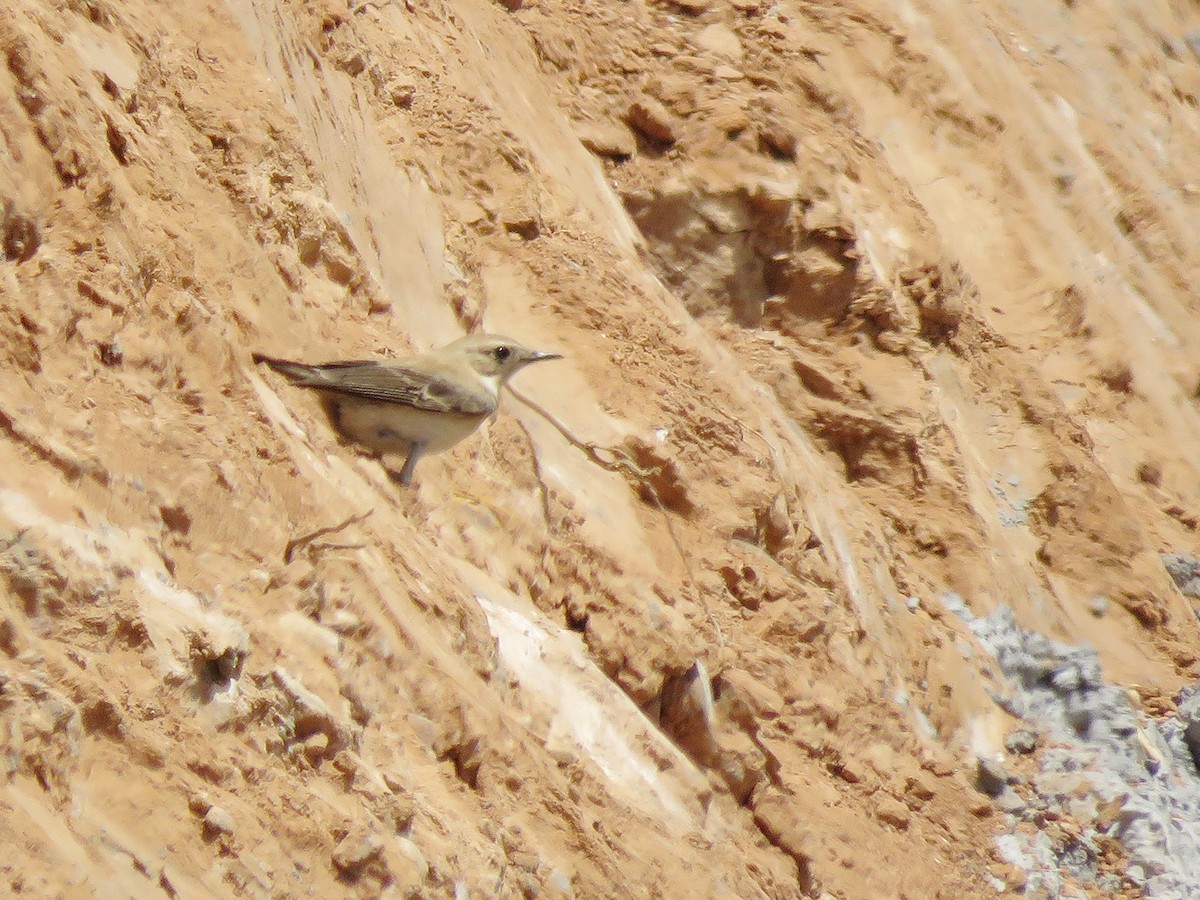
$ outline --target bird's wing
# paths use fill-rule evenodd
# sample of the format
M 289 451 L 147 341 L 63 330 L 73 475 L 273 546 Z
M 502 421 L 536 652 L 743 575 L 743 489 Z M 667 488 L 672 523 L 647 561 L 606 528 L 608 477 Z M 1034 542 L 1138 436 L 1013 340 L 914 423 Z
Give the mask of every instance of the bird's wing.
M 495 411 L 496 399 L 472 378 L 468 381 L 456 380 L 400 364 L 369 361 L 333 363 L 315 367 L 322 374 L 320 380 L 310 380 L 304 385 L 323 391 L 374 401 L 399 404 L 436 412 L 450 412 L 466 415 L 486 415 Z

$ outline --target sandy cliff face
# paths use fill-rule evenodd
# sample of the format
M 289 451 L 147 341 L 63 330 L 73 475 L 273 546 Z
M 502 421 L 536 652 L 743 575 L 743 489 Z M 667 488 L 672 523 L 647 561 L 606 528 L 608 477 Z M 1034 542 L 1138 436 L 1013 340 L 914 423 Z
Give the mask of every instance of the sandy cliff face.
M 0 868 L 7 891 L 33 896 L 362 896 L 967 897 L 1014 893 L 1165 895 L 1187 881 L 1184 862 L 1136 830 L 1159 785 L 1190 804 L 1195 787 L 1172 697 L 1200 675 L 1200 628 L 1160 554 L 1197 552 L 1200 502 L 1198 162 L 1200 15 L 1183 3 L 809 3 L 759 0 L 529 4 L 243 0 L 203 4 L 20 0 L 0 21 L 0 238 L 0 736 Z M 408 492 L 331 433 L 315 400 L 251 364 L 251 350 L 310 360 L 400 355 L 483 327 L 568 356 L 525 372 L 484 432 L 422 465 Z

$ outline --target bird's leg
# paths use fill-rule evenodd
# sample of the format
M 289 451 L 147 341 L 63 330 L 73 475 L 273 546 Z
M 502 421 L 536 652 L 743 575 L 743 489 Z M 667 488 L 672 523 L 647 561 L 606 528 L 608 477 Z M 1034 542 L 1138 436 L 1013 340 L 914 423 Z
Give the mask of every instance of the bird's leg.
M 395 476 L 395 480 L 402 486 L 407 486 L 411 485 L 412 479 L 416 464 L 422 453 L 425 447 L 425 443 L 415 442 L 412 443 L 405 463 L 401 471 Z

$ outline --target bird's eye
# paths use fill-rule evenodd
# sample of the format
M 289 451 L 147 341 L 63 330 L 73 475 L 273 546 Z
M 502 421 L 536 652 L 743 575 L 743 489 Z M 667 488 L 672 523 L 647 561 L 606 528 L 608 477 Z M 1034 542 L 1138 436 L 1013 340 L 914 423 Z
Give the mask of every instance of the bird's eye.
M 510 357 L 512 350 L 507 346 L 502 345 L 497 347 L 493 350 L 493 356 L 500 362 L 504 362 Z

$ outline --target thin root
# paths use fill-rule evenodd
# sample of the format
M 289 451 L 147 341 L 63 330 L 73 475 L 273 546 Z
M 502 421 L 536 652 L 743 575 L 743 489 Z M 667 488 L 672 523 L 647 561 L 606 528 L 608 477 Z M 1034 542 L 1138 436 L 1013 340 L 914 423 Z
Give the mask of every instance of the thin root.
M 352 525 L 360 523 L 374 513 L 374 508 L 363 513 L 351 516 L 342 522 L 333 526 L 325 527 L 289 541 L 285 548 L 284 559 L 285 564 L 290 564 L 295 557 L 297 552 L 313 546 L 313 542 L 318 538 L 339 532 Z M 365 545 L 357 544 L 336 544 L 331 543 L 319 545 L 322 549 L 358 549 Z
M 688 580 L 692 585 L 716 636 L 719 646 L 724 647 L 725 641 L 722 630 L 704 599 L 704 595 L 694 575 L 689 558 L 676 532 L 671 518 L 651 480 L 658 471 L 657 467 L 648 469 L 640 467 L 625 450 L 581 441 L 570 432 L 565 425 L 541 406 L 510 386 L 508 390 L 518 400 L 541 416 L 558 431 L 567 442 L 585 454 L 592 462 L 609 471 L 618 472 L 629 472 L 638 478 L 646 495 L 650 497 L 662 515 L 670 538 L 682 561 Z M 611 454 L 611 459 L 603 457 L 601 453 Z

